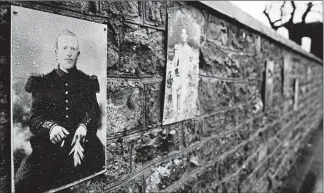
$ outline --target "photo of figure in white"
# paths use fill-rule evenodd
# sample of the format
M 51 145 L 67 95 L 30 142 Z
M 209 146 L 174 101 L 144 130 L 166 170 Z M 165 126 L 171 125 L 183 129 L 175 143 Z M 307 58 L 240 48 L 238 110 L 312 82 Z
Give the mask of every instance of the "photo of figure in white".
M 168 54 L 167 69 L 165 98 L 163 122 L 165 124 L 176 122 L 194 117 L 197 109 L 196 101 L 197 97 L 198 80 L 199 60 L 199 50 L 200 30 L 199 25 L 194 22 L 188 15 L 180 11 L 170 14 L 173 19 L 169 25 Z

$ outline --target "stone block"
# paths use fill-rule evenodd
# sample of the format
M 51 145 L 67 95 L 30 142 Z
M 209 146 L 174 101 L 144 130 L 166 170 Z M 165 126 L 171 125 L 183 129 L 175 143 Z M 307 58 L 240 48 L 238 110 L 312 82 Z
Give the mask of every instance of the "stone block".
M 247 157 L 243 149 L 240 149 L 235 151 L 230 154 L 227 155 L 223 161 L 224 163 L 225 168 L 226 176 L 234 173 L 238 170 L 240 169 Z
M 258 128 L 254 127 L 253 120 L 248 120 L 248 122 L 247 120 L 245 124 L 246 130 L 250 131 L 249 132 L 250 137 L 251 136 L 256 132 Z
M 217 189 L 217 192 L 223 192 L 221 193 L 226 192 L 239 192 L 239 184 L 237 180 L 236 176 L 234 176 L 223 182 L 219 185 L 219 189 Z
M 161 125 L 162 113 L 161 105 L 162 97 L 162 90 L 161 83 L 159 82 L 155 82 L 153 83 L 148 83 L 144 85 L 145 101 L 145 105 L 146 125 L 149 129 L 150 128 Z
M 136 23 L 141 24 L 143 23 L 142 18 L 143 11 L 142 8 L 142 3 L 144 2 L 138 1 L 110 1 L 112 2 L 107 1 L 103 1 L 101 5 L 101 11 L 103 15 L 108 16 L 119 16 L 123 17 L 126 21 L 131 21 Z
M 132 173 L 133 171 L 141 169 L 141 163 L 137 162 L 138 153 L 136 151 L 135 147 L 137 144 L 141 144 L 141 135 L 139 134 L 129 136 L 125 137 L 119 137 L 111 140 L 107 140 L 106 147 L 106 166 L 107 172 L 105 173 L 107 182 L 111 182 L 124 179 Z
M 237 121 L 237 117 L 236 112 L 237 111 L 235 107 L 234 109 L 232 109 L 225 111 L 225 130 L 229 130 L 234 129 L 237 124 L 236 119 Z
M 255 181 L 260 181 L 260 179 L 262 179 L 265 175 L 265 174 L 268 169 L 268 160 L 266 160 L 262 162 L 261 161 L 260 166 L 259 164 L 253 173 L 251 177 L 251 179 L 253 179 Z
M 144 24 L 162 28 L 165 28 L 166 22 L 166 2 L 164 1 L 145 1 L 144 3 L 143 1 L 144 7 L 144 11 L 145 15 L 144 20 Z
M 186 174 L 188 162 L 187 154 L 183 154 L 185 155 L 180 155 L 171 159 L 158 164 L 153 166 L 148 170 L 144 173 L 145 184 L 146 184 L 145 192 L 149 193 L 150 192 L 164 192 L 162 191 L 174 182 L 177 181 Z
M 219 146 L 219 152 L 222 153 L 226 152 L 242 142 L 243 141 L 238 134 L 237 131 L 234 130 L 229 132 L 224 135 L 220 136 L 218 140 Z
M 229 37 L 228 36 L 228 32 L 229 24 L 225 21 L 218 18 L 213 15 L 210 15 L 209 18 L 207 30 L 207 38 L 208 40 L 213 42 L 218 46 L 224 46 L 222 47 L 228 46 L 228 42 Z
M 215 180 L 216 180 L 215 176 L 216 177 L 215 171 L 213 166 L 209 166 L 205 168 L 197 174 L 197 180 L 194 184 L 194 190 L 198 190 L 202 192 L 210 192 L 213 190 L 216 183 Z
M 210 115 L 207 116 L 203 118 L 203 122 L 202 133 L 201 133 L 203 137 L 206 137 L 211 135 L 212 134 L 217 134 L 224 131 L 225 116 L 224 112 L 220 112 Z
M 168 148 L 167 147 L 168 152 L 177 151 L 178 151 L 184 148 L 183 141 L 184 140 L 183 137 L 182 127 L 182 122 L 177 122 L 163 127 L 166 128 L 167 128 L 168 138 L 167 137 L 168 143 L 166 144 Z
M 233 50 L 241 52 L 251 53 L 255 53 L 256 51 L 256 45 L 255 43 L 256 39 L 256 35 L 252 33 L 241 27 L 240 27 L 230 24 L 228 30 L 228 47 Z
M 283 101 L 284 101 L 282 96 L 280 92 L 279 94 L 274 94 L 272 100 L 272 106 L 275 108 L 282 105 Z
M 239 38 L 243 44 L 243 51 L 247 52 L 248 53 L 254 53 L 258 50 L 257 49 L 258 44 L 256 43 L 258 38 L 259 37 L 255 34 L 249 31 L 244 29 L 245 28 L 239 28 L 240 35 Z
M 280 143 L 278 139 L 277 138 L 273 138 L 272 141 L 271 139 L 267 145 L 267 154 L 268 156 L 272 154 L 275 149 L 277 148 L 279 143 Z
M 238 173 L 238 179 L 239 183 L 244 184 L 244 185 L 248 183 L 250 175 L 254 170 L 258 162 L 258 155 L 255 155 L 254 153 L 254 155 L 249 161 L 245 162 L 244 163 L 241 169 Z
M 187 180 L 182 183 L 181 183 L 170 191 L 172 193 L 195 193 L 196 187 L 200 185 L 197 184 L 198 181 L 196 176 L 194 175 L 190 175 Z
M 138 162 L 142 162 L 144 166 L 145 165 L 149 164 L 153 160 L 157 158 L 160 158 L 168 153 L 169 140 L 169 136 L 168 129 L 166 128 L 158 128 L 151 130 L 147 131 L 142 134 L 142 145 L 137 149 L 138 157 Z
M 247 93 L 248 88 L 246 87 L 249 86 L 245 83 L 237 83 L 233 84 L 233 99 L 234 105 L 243 104 L 245 104 L 247 102 L 247 98 L 248 92 Z
M 243 77 L 243 78 L 250 79 L 257 79 L 261 78 L 262 68 L 260 64 L 262 63 L 259 55 L 255 56 L 247 56 L 241 57 L 242 66 L 241 64 L 242 71 Z
M 260 98 L 261 98 L 262 94 L 262 91 L 263 83 L 262 79 L 252 79 L 247 82 L 247 101 L 249 102 L 253 102 L 255 99 Z
M 256 130 L 257 130 L 264 127 L 266 123 L 267 119 L 266 117 L 260 116 L 255 118 L 251 121 L 254 123 L 252 123 L 255 131 Z
M 108 75 L 112 74 L 115 69 L 119 67 L 119 58 L 120 60 L 119 52 L 120 46 L 122 42 L 123 36 L 123 24 L 121 20 L 117 18 L 111 18 L 107 24 L 107 58 L 108 56 L 107 64 L 108 68 L 107 69 L 107 73 Z
M 247 193 L 251 192 L 254 183 L 252 182 L 248 179 L 246 180 L 242 183 L 240 185 L 240 191 L 243 193 Z
M 242 79 L 244 75 L 243 71 L 246 64 L 249 60 L 247 56 L 235 54 L 226 51 L 218 47 L 213 43 L 207 42 L 202 45 L 201 50 L 200 74 L 208 76 L 225 78 Z
M 267 176 L 264 176 L 260 179 L 259 179 L 253 188 L 253 193 L 254 191 L 257 192 L 264 193 L 264 190 L 267 190 L 267 188 L 269 185 L 269 179 L 268 181 Z
M 225 64 L 225 62 L 229 54 L 219 48 L 214 44 L 210 42 L 207 42 L 202 45 L 201 49 L 200 58 L 200 64 L 199 66 L 200 70 L 200 74 L 202 74 L 208 76 L 221 77 L 225 77 L 227 76 L 227 72 Z
M 191 120 L 185 120 L 183 123 L 182 129 L 183 135 L 183 143 L 184 147 L 189 147 L 193 144 L 198 142 L 199 140 L 200 142 L 200 138 L 202 131 L 202 127 L 199 126 L 202 125 L 198 123 L 201 121 L 193 119 Z
M 243 140 L 248 140 L 251 134 L 250 130 L 249 129 L 246 124 L 242 124 L 244 125 L 240 125 L 237 130 L 236 132 L 237 134 L 237 136 L 240 140 L 245 141 Z
M 52 2 L 43 2 L 43 4 L 52 6 L 52 7 L 54 6 L 62 8 L 71 9 L 78 12 L 88 14 L 94 14 L 99 12 L 98 7 L 98 2 L 91 1 L 87 2 L 71 1 L 58 1 L 54 2 L 54 1 Z
M 277 76 L 281 76 L 278 78 L 281 78 L 284 61 L 284 56 L 278 56 L 280 57 L 276 57 L 274 61 L 275 61 L 274 68 L 274 75 Z
M 233 106 L 233 83 L 231 82 L 216 80 L 206 80 L 202 79 L 199 81 L 198 94 L 198 99 L 200 104 L 199 106 L 201 114 L 205 114 L 210 113 L 215 111 Z
M 273 107 L 266 112 L 265 112 L 264 116 L 266 117 L 266 124 L 268 123 L 272 123 L 276 121 L 277 120 L 278 120 L 284 115 L 283 112 L 283 105 L 279 104 L 281 105 L 273 105 Z M 272 98 L 274 99 L 277 97 Z
M 126 76 L 139 77 L 145 77 L 160 76 L 164 74 L 165 60 L 164 39 L 163 32 L 152 29 L 148 29 L 134 24 L 124 23 L 124 34 L 123 41 L 120 47 L 120 59 L 118 68 L 111 73 L 114 75 Z
M 190 166 L 189 171 L 191 172 L 198 168 L 204 167 L 206 165 L 212 162 L 213 162 L 214 159 L 216 159 L 215 154 L 215 148 L 217 148 L 217 142 L 216 144 L 214 140 L 208 140 L 199 146 L 189 151 L 189 164 L 190 162 L 189 168 Z
M 283 130 L 279 132 L 278 133 L 277 135 L 278 139 L 283 140 L 287 137 L 290 133 L 289 129 L 286 129 L 289 127 L 286 128 Z
M 263 144 L 259 149 L 257 153 L 258 157 L 258 162 L 262 162 L 265 158 L 266 160 L 267 154 L 268 156 L 268 151 L 267 146 Z
M 79 193 L 89 193 L 104 192 L 105 187 L 107 182 L 104 174 L 102 174 L 90 179 L 75 185 L 71 187 L 64 190 L 64 192 Z
M 127 181 L 120 185 L 115 188 L 109 190 L 109 193 L 143 193 L 144 191 L 144 180 L 143 175 L 139 175 L 133 179 Z
M 143 130 L 144 122 L 143 85 L 140 81 L 136 80 L 130 80 L 115 78 L 108 78 L 108 82 L 107 91 L 108 99 L 107 110 L 108 114 L 107 119 L 108 123 L 107 134 L 107 138 L 115 136 L 126 135 L 130 133 L 134 133 Z
M 244 49 L 243 42 L 246 35 L 246 33 L 242 30 L 240 30 L 238 26 L 233 25 L 229 25 L 228 30 L 228 47 L 233 50 L 243 51 L 242 50 Z
M 246 117 L 246 105 L 242 105 L 237 107 L 235 112 L 237 116 L 236 115 L 236 119 L 235 121 L 237 125 L 242 124 L 244 121 L 245 123 Z
M 275 76 L 273 80 L 273 86 L 274 84 L 273 93 L 282 94 L 282 88 L 283 90 L 282 86 L 283 87 L 282 81 L 282 77 L 279 75 L 280 76 Z

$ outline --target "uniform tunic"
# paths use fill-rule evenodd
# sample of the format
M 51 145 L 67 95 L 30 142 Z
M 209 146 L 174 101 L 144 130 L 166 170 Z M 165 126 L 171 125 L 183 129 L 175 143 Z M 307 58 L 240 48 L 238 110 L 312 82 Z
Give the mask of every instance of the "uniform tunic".
M 22 163 L 16 174 L 16 192 L 26 192 L 27 189 L 30 192 L 40 192 L 61 186 L 95 173 L 103 169 L 104 163 L 104 157 L 103 146 L 96 135 L 97 129 L 101 119 L 100 109 L 96 97 L 96 93 L 99 92 L 99 83 L 96 76 L 89 76 L 76 68 L 67 74 L 58 68 L 48 74 L 40 76 L 31 76 L 27 81 L 25 88 L 26 91 L 32 94 L 32 103 L 30 121 L 30 130 L 34 135 L 30 140 L 31 146 L 33 151 Z M 81 144 L 84 149 L 84 157 L 81 161 L 81 165 L 74 167 L 73 153 L 68 155 L 72 148 L 71 143 L 76 130 L 80 124 L 86 125 L 87 131 L 86 142 Z M 64 145 L 61 146 L 62 143 L 53 144 L 50 140 L 50 130 L 56 125 L 62 126 L 70 133 L 65 139 Z
M 186 43 L 182 44 L 177 44 L 175 50 L 175 55 L 173 61 L 173 67 L 178 69 L 178 74 L 180 75 L 174 77 L 174 85 L 172 90 L 173 94 L 173 109 L 178 113 L 177 116 L 183 116 L 185 115 L 186 107 L 187 106 L 186 101 L 188 97 L 189 81 L 189 76 L 192 70 L 191 59 L 193 55 L 193 52 L 190 46 Z M 182 117 L 178 119 L 183 119 Z

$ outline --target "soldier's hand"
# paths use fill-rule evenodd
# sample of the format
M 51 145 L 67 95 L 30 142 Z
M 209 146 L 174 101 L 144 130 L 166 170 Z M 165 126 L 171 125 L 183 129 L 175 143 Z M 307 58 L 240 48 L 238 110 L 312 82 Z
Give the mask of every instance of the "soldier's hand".
M 81 124 L 81 126 L 80 124 L 76 131 L 72 141 L 71 146 L 75 144 L 77 142 L 75 141 L 83 142 L 85 141 L 86 133 L 87 135 L 87 130 L 85 126 Z
M 74 165 L 75 167 L 79 165 L 81 165 L 81 161 L 83 160 L 84 156 L 83 151 L 84 153 L 84 150 L 79 141 L 78 139 L 75 143 L 74 147 L 72 149 L 69 154 L 70 156 L 73 152 Z
M 69 133 L 66 129 L 58 125 L 53 127 L 50 133 L 50 141 L 54 144 L 61 142 Z

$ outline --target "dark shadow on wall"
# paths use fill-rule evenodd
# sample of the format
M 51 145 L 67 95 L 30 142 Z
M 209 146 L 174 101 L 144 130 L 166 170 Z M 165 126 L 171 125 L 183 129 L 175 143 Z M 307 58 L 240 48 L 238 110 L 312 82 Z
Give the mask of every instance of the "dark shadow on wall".
M 311 193 L 317 179 L 317 177 L 311 170 L 306 176 L 302 186 L 299 192 L 297 193 Z

